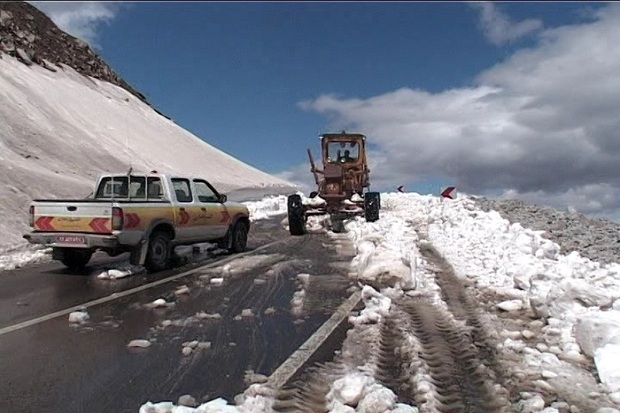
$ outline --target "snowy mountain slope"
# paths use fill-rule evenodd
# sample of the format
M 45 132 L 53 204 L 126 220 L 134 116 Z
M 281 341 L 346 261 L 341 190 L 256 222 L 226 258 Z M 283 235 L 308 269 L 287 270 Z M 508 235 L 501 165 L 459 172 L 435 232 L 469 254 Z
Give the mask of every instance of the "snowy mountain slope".
M 21 232 L 27 229 L 27 204 L 34 197 L 82 197 L 88 195 L 97 175 L 103 172 L 135 170 L 185 173 L 204 176 L 225 193 L 250 191 L 254 196 L 258 195 L 287 193 L 293 190 L 292 185 L 250 166 L 219 150 L 157 113 L 148 105 L 124 89 L 109 83 L 83 76 L 67 66 L 53 73 L 37 65 L 27 66 L 5 54 L 0 60 L 0 170 L 0 213 L 13 219 L 0 221 L 0 248 L 21 243 Z

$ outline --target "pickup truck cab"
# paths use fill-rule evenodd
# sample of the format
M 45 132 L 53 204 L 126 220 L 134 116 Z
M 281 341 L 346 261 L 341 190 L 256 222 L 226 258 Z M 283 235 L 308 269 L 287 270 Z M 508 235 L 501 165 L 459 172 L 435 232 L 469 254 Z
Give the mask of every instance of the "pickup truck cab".
M 80 268 L 86 265 L 95 251 L 102 250 L 113 256 L 126 252 L 131 252 L 130 262 L 135 265 L 143 265 L 152 272 L 170 268 L 174 246 L 206 242 L 218 243 L 220 247 L 233 252 L 245 251 L 250 224 L 248 208 L 244 205 L 227 201 L 226 195 L 219 193 L 205 178 L 160 174 L 154 171 L 147 174 L 106 174 L 98 178 L 94 191 L 88 198 L 67 200 L 35 199 L 30 206 L 30 225 L 32 230 L 23 236 L 31 243 L 52 247 L 53 257 L 71 268 Z

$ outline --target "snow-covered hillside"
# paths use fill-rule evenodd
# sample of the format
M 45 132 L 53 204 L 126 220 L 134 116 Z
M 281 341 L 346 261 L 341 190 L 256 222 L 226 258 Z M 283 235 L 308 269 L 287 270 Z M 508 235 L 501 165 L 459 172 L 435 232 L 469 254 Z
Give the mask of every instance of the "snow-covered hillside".
M 0 252 L 23 243 L 21 236 L 27 228 L 27 212 L 29 200 L 39 197 L 84 197 L 90 193 L 96 176 L 102 172 L 135 170 L 168 172 L 172 171 L 203 176 L 234 199 L 246 196 L 258 197 L 268 194 L 282 194 L 291 192 L 293 188 L 291 184 L 252 167 L 219 150 L 157 113 L 149 106 L 122 88 L 78 73 L 70 67 L 64 66 L 54 73 L 38 65 L 28 66 L 5 54 L 0 55 L 0 214 L 6 218 L 0 221 Z

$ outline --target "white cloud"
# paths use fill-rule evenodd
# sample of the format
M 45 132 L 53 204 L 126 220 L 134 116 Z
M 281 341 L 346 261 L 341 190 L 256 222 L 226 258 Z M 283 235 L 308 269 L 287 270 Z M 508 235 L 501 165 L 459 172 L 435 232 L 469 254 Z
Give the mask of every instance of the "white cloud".
M 594 21 L 542 31 L 536 47 L 518 51 L 505 61 L 481 73 L 472 87 L 448 90 L 433 94 L 425 91 L 404 88 L 366 99 L 349 99 L 325 95 L 299 105 L 304 108 L 325 114 L 332 124 L 354 129 L 366 134 L 370 143 L 376 145 L 374 174 L 395 184 L 433 177 L 450 180 L 469 193 L 499 193 L 510 190 L 535 197 L 541 203 L 570 203 L 584 194 L 597 195 L 589 189 L 600 184 L 614 197 L 600 204 L 577 202 L 577 206 L 591 213 L 608 212 L 620 208 L 618 170 L 620 163 L 620 118 L 616 115 L 620 93 L 620 48 L 620 6 L 610 4 L 599 10 Z
M 535 19 L 529 19 L 518 22 L 512 22 L 509 17 L 500 11 L 493 2 L 471 2 L 470 5 L 480 11 L 480 25 L 487 40 L 493 44 L 498 46 L 503 44 L 512 42 L 518 39 L 541 30 L 544 27 L 542 21 Z
M 123 4 L 112 2 L 44 2 L 35 1 L 28 2 L 44 13 L 60 28 L 70 34 L 87 42 L 93 47 L 98 47 L 97 41 L 99 28 L 101 23 L 105 23 L 109 24 L 116 16 Z

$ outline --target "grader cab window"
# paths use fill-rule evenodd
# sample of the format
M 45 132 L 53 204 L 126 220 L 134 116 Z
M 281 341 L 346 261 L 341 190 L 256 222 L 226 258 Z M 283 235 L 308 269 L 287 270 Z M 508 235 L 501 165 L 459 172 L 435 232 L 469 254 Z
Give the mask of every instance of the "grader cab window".
M 327 144 L 327 161 L 330 163 L 352 163 L 357 161 L 359 156 L 359 142 L 331 142 Z

